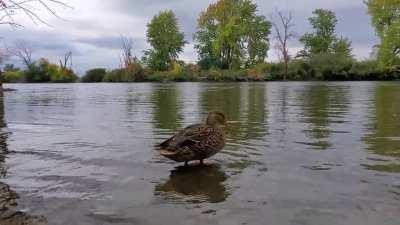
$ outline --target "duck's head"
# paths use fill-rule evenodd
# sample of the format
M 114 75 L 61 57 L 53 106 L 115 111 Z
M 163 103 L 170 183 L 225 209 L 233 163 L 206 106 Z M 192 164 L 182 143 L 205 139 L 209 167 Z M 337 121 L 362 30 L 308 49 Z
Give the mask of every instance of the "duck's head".
M 224 114 L 223 113 L 214 111 L 209 113 L 206 122 L 206 124 L 210 126 L 214 126 L 225 125 L 226 123 L 226 119 Z

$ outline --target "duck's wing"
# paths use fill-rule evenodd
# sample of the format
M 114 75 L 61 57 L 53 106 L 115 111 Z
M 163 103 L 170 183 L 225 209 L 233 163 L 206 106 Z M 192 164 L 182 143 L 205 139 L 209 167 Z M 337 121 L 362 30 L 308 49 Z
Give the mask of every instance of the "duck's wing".
M 178 148 L 182 147 L 191 143 L 196 143 L 200 141 L 204 135 L 203 133 L 204 131 L 205 126 L 202 124 L 195 124 L 187 127 L 183 129 L 173 136 L 165 141 L 158 145 L 161 149 Z

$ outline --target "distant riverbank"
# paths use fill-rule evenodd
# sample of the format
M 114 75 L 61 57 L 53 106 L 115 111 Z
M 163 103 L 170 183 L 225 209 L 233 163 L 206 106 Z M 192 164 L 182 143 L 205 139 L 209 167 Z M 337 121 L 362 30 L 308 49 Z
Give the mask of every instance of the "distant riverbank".
M 220 82 L 272 81 L 283 81 L 283 65 L 279 63 L 264 63 L 253 67 L 244 69 L 228 70 L 216 69 L 200 70 L 198 66 L 193 64 L 185 64 L 181 65 L 177 64 L 171 70 L 165 71 L 153 71 L 146 68 L 142 68 L 139 64 L 135 67 L 121 69 L 107 70 L 103 68 L 99 68 L 88 70 L 85 75 L 79 78 L 78 76 L 60 78 L 49 73 L 35 73 L 33 74 L 29 71 L 16 70 L 3 73 L 2 79 L 3 83 L 70 83 L 81 82 L 85 83 L 108 82 Z M 341 65 L 336 63 L 326 64 L 312 64 L 298 60 L 290 63 L 286 79 L 288 81 L 373 81 L 396 80 L 400 79 L 400 67 L 383 68 L 378 66 L 374 61 L 353 62 L 345 65 Z

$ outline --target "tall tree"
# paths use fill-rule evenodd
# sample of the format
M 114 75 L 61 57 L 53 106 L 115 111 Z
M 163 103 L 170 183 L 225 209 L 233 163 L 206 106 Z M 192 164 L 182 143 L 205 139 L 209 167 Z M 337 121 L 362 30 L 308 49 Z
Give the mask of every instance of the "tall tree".
M 392 66 L 393 65 L 400 65 L 400 0 L 367 0 L 366 3 L 369 9 L 369 13 L 372 17 L 372 22 L 381 41 L 379 48 L 378 54 L 378 58 L 382 65 Z
M 183 50 L 183 48 L 186 43 L 184 39 L 184 33 L 179 31 L 178 21 L 175 15 L 172 11 L 163 11 L 152 18 L 151 22 L 147 26 L 147 39 L 152 47 L 151 49 L 145 51 L 144 61 L 148 64 L 149 67 L 155 70 L 164 71 L 170 69 L 174 61 L 176 61 L 179 55 Z
M 276 46 L 280 56 L 282 59 L 284 63 L 284 71 L 283 80 L 287 80 L 286 79 L 288 72 L 288 65 L 290 58 L 288 47 L 288 41 L 295 36 L 294 32 L 291 30 L 294 26 L 292 19 L 293 19 L 291 11 L 286 15 L 279 11 L 277 11 L 278 18 L 279 22 L 274 22 L 273 25 L 275 32 Z
M 351 56 L 351 43 L 348 39 L 344 38 L 338 38 L 335 33 L 336 23 L 337 25 L 337 19 L 335 14 L 333 11 L 322 9 L 317 9 L 313 12 L 313 16 L 308 19 L 310 23 L 313 28 L 314 32 L 305 34 L 300 38 L 300 42 L 304 44 L 304 49 L 299 52 L 298 56 L 305 57 L 312 57 L 313 55 L 324 54 L 337 54 L 335 53 Z
M 203 68 L 218 67 L 225 69 L 229 69 L 233 67 L 249 66 L 265 61 L 269 47 L 269 38 L 271 23 L 265 19 L 265 17 L 257 14 L 257 5 L 250 0 L 220 0 L 208 6 L 206 11 L 202 12 L 198 20 L 198 30 L 193 38 L 198 42 L 195 46 L 199 55 L 199 63 Z

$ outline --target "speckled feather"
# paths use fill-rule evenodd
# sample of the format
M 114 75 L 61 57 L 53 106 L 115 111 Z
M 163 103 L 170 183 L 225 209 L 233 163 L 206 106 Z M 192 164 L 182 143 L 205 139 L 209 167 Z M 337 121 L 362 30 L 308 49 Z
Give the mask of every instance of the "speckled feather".
M 224 147 L 225 143 L 225 138 L 224 131 L 221 127 L 215 126 L 210 126 L 206 124 L 197 124 L 186 127 L 182 130 L 172 137 L 159 145 L 161 149 L 160 153 L 164 156 L 175 161 L 179 162 L 183 162 L 195 160 L 201 160 L 212 156 L 220 151 Z

